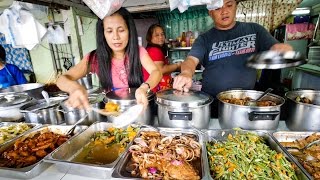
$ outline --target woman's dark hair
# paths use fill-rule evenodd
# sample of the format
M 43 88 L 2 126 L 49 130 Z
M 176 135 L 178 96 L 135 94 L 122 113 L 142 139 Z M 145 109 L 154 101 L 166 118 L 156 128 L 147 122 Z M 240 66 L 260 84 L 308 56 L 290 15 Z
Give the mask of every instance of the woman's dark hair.
M 0 61 L 4 63 L 6 59 L 6 54 L 5 50 L 2 46 L 1 44 L 0 46 Z
M 159 24 L 152 24 L 149 28 L 146 35 L 147 47 L 156 47 L 160 48 L 164 55 L 166 55 L 168 50 L 168 47 L 164 44 L 161 46 L 157 44 L 155 44 L 151 42 L 152 38 L 152 36 L 156 28 L 160 28 L 164 31 L 162 32 L 165 32 L 163 27 Z
M 140 60 L 138 40 L 138 36 L 135 24 L 132 16 L 125 8 L 121 8 L 112 15 L 119 14 L 124 19 L 129 31 L 128 43 L 125 50 L 126 56 L 125 62 L 125 66 L 127 70 L 128 83 L 129 87 L 139 87 L 143 81 L 142 70 L 142 66 Z M 111 67 L 112 65 L 111 58 L 112 60 L 112 50 L 107 43 L 104 35 L 104 31 L 103 20 L 99 19 L 96 25 L 96 39 L 97 47 L 96 51 L 99 67 L 98 66 L 99 71 L 98 75 L 102 86 L 104 89 L 111 90 L 113 86 L 112 81 Z

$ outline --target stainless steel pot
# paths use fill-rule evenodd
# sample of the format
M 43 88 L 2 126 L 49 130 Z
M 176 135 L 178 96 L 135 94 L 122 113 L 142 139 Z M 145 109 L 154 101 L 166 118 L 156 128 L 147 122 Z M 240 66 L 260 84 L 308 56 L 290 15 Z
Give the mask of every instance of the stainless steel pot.
M 68 97 L 51 97 L 50 100 L 50 104 L 47 103 L 45 99 L 39 100 L 34 101 L 24 105 L 20 108 L 20 112 L 22 113 L 24 117 L 26 122 L 30 123 L 51 124 L 60 124 L 64 123 L 64 115 L 61 111 L 60 103 Z
M 7 88 L 0 90 L 0 92 L 22 92 L 26 93 L 31 97 L 37 99 L 43 99 L 43 96 L 41 95 L 41 91 L 44 90 L 44 84 L 38 83 L 27 83 L 29 84 L 24 84 L 11 86 Z
M 223 99 L 239 98 L 244 99 L 245 97 L 249 97 L 253 99 L 257 99 L 263 92 L 252 90 L 230 90 L 222 92 L 217 95 L 217 99 L 219 100 L 218 111 L 218 115 L 219 123 L 222 129 L 229 129 L 239 127 L 243 129 L 254 130 L 273 130 L 277 129 L 279 123 L 281 106 L 284 104 L 285 100 L 281 97 L 270 93 L 261 100 L 270 100 L 276 103 L 276 106 L 263 106 L 265 107 L 252 106 L 238 105 L 224 102 Z
M 320 131 L 320 91 L 308 90 L 299 90 L 295 91 L 291 91 L 286 93 L 285 96 L 287 99 L 286 104 L 288 108 L 288 117 L 285 122 L 286 122 L 287 127 L 291 130 L 296 131 Z M 311 100 L 313 104 L 308 104 L 300 102 L 298 102 L 295 100 L 297 96 L 304 97 L 305 97 Z
M 10 121 L 8 122 L 15 121 L 21 121 L 23 117 L 22 113 L 20 111 L 20 107 L 33 100 L 31 97 L 30 97 L 25 93 L 18 93 L 11 92 L 7 93 L 0 93 L 0 121 Z
M 162 127 L 172 127 L 187 128 L 193 126 L 197 128 L 202 129 L 208 128 L 210 119 L 210 105 L 214 99 L 206 93 L 199 91 L 195 91 L 191 90 L 188 92 L 184 92 L 172 89 L 170 89 L 161 91 L 156 94 L 156 102 L 158 106 L 158 111 L 159 125 Z
M 124 112 L 125 111 L 130 107 L 137 104 L 137 102 L 135 98 L 135 94 L 136 88 L 127 88 L 123 89 L 120 89 L 113 91 L 107 93 L 106 95 L 105 102 L 112 102 L 118 104 L 120 107 L 120 112 Z M 154 117 L 155 112 L 154 97 L 154 93 L 150 92 L 147 96 L 149 103 L 147 107 L 144 112 L 140 115 L 135 123 L 137 123 L 149 125 L 154 125 Z M 108 121 L 113 122 L 114 118 L 114 116 L 108 116 Z
M 70 107 L 65 105 L 66 100 L 61 103 L 61 106 L 63 109 L 65 120 L 66 124 L 69 125 L 74 124 L 88 113 L 88 115 L 86 119 L 81 123 L 79 124 L 84 125 L 90 125 L 95 122 L 100 121 L 98 122 L 107 121 L 106 117 L 101 115 L 98 113 L 94 111 L 87 112 L 85 109 L 79 109 Z M 91 106 L 97 108 L 103 108 L 104 103 L 103 102 L 103 96 L 98 94 L 89 94 L 88 98 Z

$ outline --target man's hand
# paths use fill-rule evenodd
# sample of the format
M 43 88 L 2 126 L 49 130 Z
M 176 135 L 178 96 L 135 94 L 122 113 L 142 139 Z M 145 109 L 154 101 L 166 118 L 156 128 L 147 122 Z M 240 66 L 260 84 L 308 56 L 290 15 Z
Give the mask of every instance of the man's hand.
M 173 87 L 173 88 L 181 91 L 188 92 L 192 85 L 192 75 L 191 75 L 187 73 L 182 73 L 180 74 L 174 78 Z
M 270 48 L 270 50 L 279 51 L 277 52 L 282 52 L 293 51 L 293 49 L 291 45 L 283 43 L 278 43 L 274 45 Z
M 175 78 L 174 77 L 173 88 L 181 91 L 188 92 L 192 85 L 192 77 L 197 65 L 198 65 L 199 61 L 199 59 L 195 57 L 191 56 L 188 56 L 185 61 L 181 63 L 181 73 L 177 76 Z

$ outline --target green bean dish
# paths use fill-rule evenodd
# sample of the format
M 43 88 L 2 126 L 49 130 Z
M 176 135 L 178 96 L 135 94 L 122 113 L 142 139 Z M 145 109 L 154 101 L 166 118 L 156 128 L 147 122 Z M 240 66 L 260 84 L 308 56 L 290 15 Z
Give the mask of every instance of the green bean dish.
M 265 180 L 270 179 L 270 180 L 277 179 L 298 179 L 295 173 L 294 165 L 289 162 L 282 153 L 279 153 L 267 146 L 263 138 L 253 133 L 247 132 L 240 133 L 237 129 L 234 135 L 228 134 L 226 141 L 220 142 L 211 141 L 206 144 L 208 155 L 211 176 L 215 179 L 261 179 Z

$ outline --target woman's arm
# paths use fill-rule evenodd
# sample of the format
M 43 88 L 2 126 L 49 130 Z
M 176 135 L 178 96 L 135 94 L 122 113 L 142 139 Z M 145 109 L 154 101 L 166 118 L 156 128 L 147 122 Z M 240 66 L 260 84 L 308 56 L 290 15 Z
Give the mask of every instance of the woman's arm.
M 83 77 L 87 74 L 88 60 L 86 59 L 82 59 L 78 64 L 73 67 L 64 74 L 59 77 L 57 81 L 57 85 L 61 90 L 66 92 L 69 94 L 69 98 L 67 102 L 66 102 L 68 106 L 79 108 L 89 108 L 89 104 L 87 96 L 88 96 L 86 89 L 82 86 L 75 80 L 77 80 Z
M 162 77 L 162 74 L 159 68 L 157 67 L 148 54 L 147 52 L 146 54 L 142 56 L 141 61 L 141 63 L 143 67 L 150 75 L 148 79 L 146 81 L 150 86 L 151 90 L 152 89 L 157 86 L 160 81 Z
M 181 65 L 180 61 L 179 63 L 171 64 L 164 64 L 164 62 L 162 61 L 154 61 L 154 62 L 158 68 L 159 69 L 161 70 L 162 74 L 169 74 L 180 69 Z
M 150 74 L 149 78 L 144 82 L 146 83 L 142 83 L 138 89 L 136 90 L 135 95 L 138 104 L 143 104 L 145 108 L 148 104 L 147 93 L 148 90 L 152 89 L 157 86 L 160 81 L 162 77 L 162 73 L 161 72 L 152 60 L 148 54 L 149 53 L 145 53 L 142 57 L 141 59 L 141 63 L 144 69 Z

